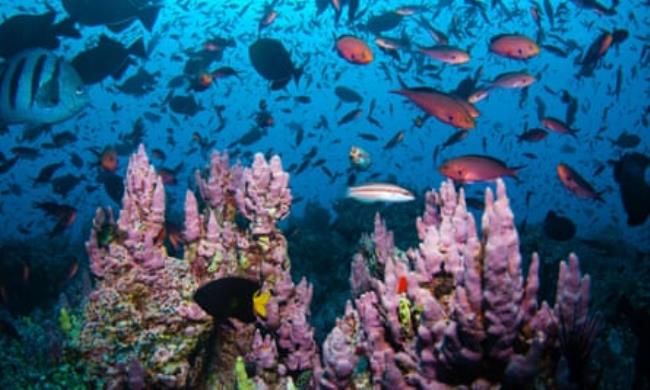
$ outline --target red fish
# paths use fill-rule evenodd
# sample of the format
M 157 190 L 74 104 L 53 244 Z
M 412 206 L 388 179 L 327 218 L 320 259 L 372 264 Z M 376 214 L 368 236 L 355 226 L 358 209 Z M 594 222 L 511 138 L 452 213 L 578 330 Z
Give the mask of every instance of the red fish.
M 398 280 L 397 291 L 398 294 L 403 294 L 407 292 L 407 290 L 408 284 L 407 279 L 405 276 L 401 276 Z
M 602 192 L 596 192 L 592 185 L 588 182 L 576 171 L 565 163 L 561 163 L 557 165 L 557 173 L 560 180 L 564 186 L 566 188 L 579 198 L 593 199 L 601 202 L 605 202 L 602 198 Z
M 106 147 L 102 152 L 100 156 L 99 164 L 102 170 L 107 172 L 114 173 L 118 168 L 118 160 L 116 151 L 110 147 Z
M 517 175 L 518 171 L 523 168 L 522 166 L 514 167 L 509 167 L 502 161 L 489 156 L 475 155 L 466 155 L 445 161 L 439 168 L 440 173 L 449 178 L 455 181 L 463 183 L 471 183 L 479 181 L 487 181 L 496 179 L 500 177 L 507 176 L 512 177 L 518 180 Z
M 261 30 L 266 27 L 272 24 L 276 19 L 278 15 L 278 14 L 275 10 L 271 9 L 266 12 L 264 16 L 260 21 L 258 26 L 258 30 Z
M 390 92 L 401 95 L 406 97 L 428 114 L 435 117 L 442 122 L 463 129 L 471 129 L 475 127 L 475 120 L 468 110 L 465 102 L 462 103 L 457 99 L 451 96 L 433 89 L 424 87 L 406 88 Z
M 514 59 L 526 60 L 539 54 L 540 50 L 539 46 L 531 39 L 525 36 L 516 34 L 501 34 L 501 35 L 494 36 L 490 42 L 490 51 L 502 56 Z
M 491 88 L 495 88 L 516 89 L 528 87 L 536 81 L 535 77 L 531 75 L 524 71 L 520 71 L 518 72 L 510 72 L 504 73 L 498 76 L 490 85 Z
M 373 61 L 374 57 L 370 47 L 363 41 L 351 35 L 345 35 L 338 38 L 336 42 L 336 48 L 340 56 L 350 63 L 362 65 L 368 64 Z
M 469 53 L 461 49 L 452 46 L 444 45 L 436 45 L 438 46 L 426 47 L 420 48 L 420 52 L 432 58 L 446 63 L 455 65 L 459 64 L 463 64 L 469 62 L 470 58 Z
M 576 134 L 577 130 L 571 128 L 564 122 L 557 118 L 553 117 L 546 117 L 542 119 L 542 124 L 545 129 L 558 133 L 563 134 L 568 134 L 573 136 L 577 138 Z

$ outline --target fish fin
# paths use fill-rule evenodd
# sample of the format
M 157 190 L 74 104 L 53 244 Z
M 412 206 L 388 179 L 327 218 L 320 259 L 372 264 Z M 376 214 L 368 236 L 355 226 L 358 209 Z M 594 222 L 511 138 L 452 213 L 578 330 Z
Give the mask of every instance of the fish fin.
M 128 53 L 143 59 L 147 57 L 147 53 L 143 38 L 141 37 L 128 48 Z
M 54 25 L 54 34 L 58 36 L 64 36 L 74 38 L 81 38 L 81 33 L 76 29 L 75 24 L 76 26 L 76 21 L 70 18 L 67 18 L 62 21 Z
M 140 13 L 138 17 L 141 22 L 147 31 L 151 32 L 156 21 L 160 11 L 160 7 L 155 7 L 147 9 Z
M 521 179 L 517 176 L 520 170 L 526 168 L 526 165 L 518 165 L 520 166 L 511 167 L 509 168 L 510 174 L 510 175 L 518 184 L 521 183 Z
M 107 25 L 107 27 L 111 32 L 115 33 L 119 33 L 124 31 L 125 30 L 132 24 L 133 20 L 128 20 L 126 21 L 114 24 Z

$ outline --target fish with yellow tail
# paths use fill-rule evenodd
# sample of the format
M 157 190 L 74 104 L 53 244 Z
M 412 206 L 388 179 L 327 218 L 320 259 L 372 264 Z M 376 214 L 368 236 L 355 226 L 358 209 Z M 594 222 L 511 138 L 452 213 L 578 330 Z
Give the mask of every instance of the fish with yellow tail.
M 347 197 L 366 203 L 383 202 L 393 203 L 413 201 L 415 198 L 411 192 L 397 185 L 385 183 L 369 183 L 357 186 L 349 187 Z

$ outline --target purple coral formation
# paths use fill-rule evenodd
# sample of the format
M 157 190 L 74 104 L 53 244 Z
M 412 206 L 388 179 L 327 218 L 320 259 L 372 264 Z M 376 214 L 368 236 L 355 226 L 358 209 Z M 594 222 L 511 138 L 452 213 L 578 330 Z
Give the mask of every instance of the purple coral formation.
M 203 208 L 192 191 L 186 192 L 183 260 L 169 256 L 164 248 L 165 196 L 163 184 L 141 147 L 130 160 L 122 209 L 116 222 L 110 210 L 98 210 L 87 247 L 93 272 L 100 280 L 87 305 L 80 345 L 94 375 L 103 378 L 102 387 L 231 387 L 235 381 L 235 361 L 242 356 L 252 372 L 250 382 L 258 388 L 288 388 L 297 383 L 302 388 L 445 388 L 452 386 L 483 388 L 498 384 L 518 388 L 538 378 L 553 381 L 560 366 L 556 363 L 563 341 L 562 323 L 567 320 L 578 328 L 588 323 L 589 277 L 581 277 L 576 255 L 561 263 L 555 308 L 537 302 L 539 257 L 534 253 L 524 282 L 517 233 L 503 182 L 497 181 L 496 196 L 487 189 L 480 237 L 473 216 L 467 210 L 463 190 L 457 192 L 451 182 L 443 183 L 439 192 L 427 192 L 425 212 L 416 222 L 420 245 L 403 253 L 395 246 L 392 234 L 378 215 L 371 245 L 353 258 L 351 284 L 354 297 L 323 344 L 322 363 L 309 321 L 312 287 L 304 279 L 296 285 L 291 278 L 286 239 L 275 224 L 287 215 L 292 200 L 287 177 L 277 156 L 268 161 L 258 153 L 251 168 L 230 165 L 227 154 L 213 154 L 206 178 L 198 171 L 196 177 Z M 201 285 L 224 277 L 246 278 L 260 284 L 259 297 L 264 297 L 263 311 L 256 311 L 253 324 L 230 319 L 230 328 L 208 316 L 191 298 Z M 208 344 L 213 326 L 219 331 L 216 349 Z M 245 228 L 235 222 L 237 214 L 249 220 Z M 209 349 L 219 351 L 215 359 L 202 358 Z M 211 372 L 210 383 L 199 374 Z
M 291 200 L 287 174 L 282 169 L 280 159 L 274 156 L 268 164 L 261 154 L 256 155 L 252 168 L 243 170 L 238 165 L 230 167 L 227 154 L 214 154 L 205 180 L 198 171 L 196 177 L 205 208 L 201 210 L 193 192 L 187 191 L 185 205 L 184 259 L 169 257 L 164 246 L 165 194 L 162 181 L 149 162 L 142 145 L 129 162 L 122 208 L 118 221 L 114 221 L 111 210 L 99 209 L 93 224 L 94 228 L 86 245 L 93 272 L 100 280 L 87 305 L 81 343 L 85 358 L 91 363 L 92 375 L 103 378 L 102 386 L 119 389 L 136 380 L 158 387 L 198 386 L 202 361 L 190 356 L 200 356 L 213 321 L 192 299 L 193 293 L 205 282 L 227 276 L 247 277 L 261 284 L 263 290 L 271 293 L 267 318 L 259 317 L 254 324 L 235 323 L 239 335 L 231 338 L 232 348 L 218 347 L 234 356 L 220 356 L 217 361 L 231 363 L 230 368 L 222 368 L 224 376 L 216 379 L 218 384 L 233 383 L 234 365 L 237 355 L 245 355 L 248 362 L 257 366 L 257 375 L 253 380 L 259 383 L 285 383 L 306 370 L 318 370 L 320 362 L 311 327 L 308 322 L 311 288 L 305 280 L 296 286 L 291 280 L 286 241 L 274 224 L 287 215 Z M 235 217 L 238 213 L 249 219 L 249 228 L 237 227 Z M 261 344 L 268 348 L 250 348 Z M 260 330 L 266 335 L 262 340 Z M 239 336 L 250 335 L 248 339 Z
M 326 340 L 323 351 L 325 368 L 320 384 L 328 388 L 344 388 L 361 379 L 348 368 L 362 356 L 369 360 L 371 386 L 385 388 L 444 388 L 449 385 L 483 388 L 497 384 L 518 387 L 531 383 L 536 377 L 553 378 L 557 367 L 543 360 L 543 356 L 557 356 L 559 347 L 558 328 L 560 314 L 586 322 L 589 291 L 589 278 L 580 276 L 577 257 L 571 254 L 568 264 L 561 262 L 555 310 L 537 302 L 539 258 L 533 254 L 525 284 L 522 274 L 517 232 L 503 182 L 498 179 L 495 198 L 490 188 L 486 190 L 485 209 L 482 219 L 482 238 L 478 235 L 474 218 L 467 210 L 463 190 L 457 192 L 451 182 L 443 183 L 439 193 L 427 193 L 425 214 L 416 222 L 420 243 L 418 248 L 402 252 L 394 247 L 392 235 L 378 216 L 375 221 L 374 252 L 355 256 L 351 281 L 355 298 Z

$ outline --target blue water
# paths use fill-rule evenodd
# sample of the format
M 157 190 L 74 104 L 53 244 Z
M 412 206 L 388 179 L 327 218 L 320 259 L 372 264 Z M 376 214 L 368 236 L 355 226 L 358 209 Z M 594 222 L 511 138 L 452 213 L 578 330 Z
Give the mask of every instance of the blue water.
M 537 227 L 551 208 L 575 221 L 578 239 L 610 240 L 632 252 L 650 252 L 650 221 L 638 227 L 629 227 L 610 163 L 630 150 L 649 155 L 650 131 L 641 120 L 648 108 L 648 54 L 640 55 L 650 42 L 650 13 L 642 1 L 621 2 L 615 15 L 607 16 L 580 9 L 570 2 L 551 1 L 556 11 L 562 2 L 565 13 L 555 17 L 555 31 L 544 14 L 540 23 L 545 33 L 544 44 L 562 46 L 550 34 L 576 42 L 584 52 L 603 30 L 629 29 L 629 39 L 608 51 L 591 77 L 577 78 L 579 50 L 571 51 L 568 58 L 557 57 L 542 48 L 540 55 L 524 62 L 503 58 L 487 51 L 490 37 L 503 33 L 520 33 L 535 38 L 539 30 L 529 12 L 532 1 L 502 1 L 515 16 L 510 19 L 488 5 L 489 25 L 480 17 L 466 18 L 472 5 L 456 0 L 429 23 L 445 32 L 454 23 L 461 36 L 450 35 L 451 44 L 470 51 L 471 62 L 455 67 L 403 51 L 401 64 L 379 50 L 371 33 L 346 23 L 346 14 L 336 24 L 331 8 L 317 17 L 314 1 L 279 1 L 277 20 L 260 34 L 282 41 L 297 66 L 306 62 L 304 75 L 298 86 L 292 81 L 285 90 L 270 91 L 267 82 L 253 70 L 248 57 L 248 46 L 255 41 L 264 4 L 256 0 L 240 18 L 239 11 L 249 3 L 235 0 L 166 2 L 152 32 L 148 32 L 137 22 L 121 34 L 112 34 L 104 27 L 80 27 L 82 39 L 63 38 L 57 54 L 70 59 L 106 34 L 126 45 L 142 36 L 151 52 L 147 60 L 136 60 L 119 82 L 109 78 L 87 89 L 92 103 L 80 116 L 52 126 L 51 134 L 70 129 L 80 140 L 57 150 L 41 149 L 42 156 L 32 161 L 21 159 L 12 170 L 0 177 L 0 242 L 39 240 L 56 224 L 33 206 L 33 202 L 49 200 L 74 205 L 78 211 L 77 221 L 56 240 L 77 248 L 87 238 L 96 207 L 108 205 L 119 209 L 102 188 L 95 156 L 87 149 L 114 145 L 146 112 L 161 115 L 160 122 L 145 121 L 144 143 L 149 151 L 159 147 L 168 156 L 164 164 L 153 159 L 156 165 L 171 168 L 184 163 L 175 185 L 166 186 L 168 212 L 180 223 L 185 189 L 194 186 L 194 171 L 207 165 L 208 154 L 187 151 L 197 146 L 193 132 L 216 142 L 216 150 L 223 150 L 252 127 L 260 99 L 266 100 L 275 122 L 266 135 L 251 146 L 238 147 L 243 152 L 271 152 L 281 156 L 284 168 L 299 163 L 314 145 L 319 151 L 312 161 L 324 158 L 329 171 L 342 174 L 333 184 L 318 166 L 290 176 L 292 196 L 303 199 L 293 205 L 292 216 L 301 217 L 307 201 L 315 201 L 331 212 L 333 203 L 346 196 L 349 162 L 348 153 L 351 146 L 363 147 L 373 158 L 369 170 L 356 173 L 358 185 L 378 173 L 374 181 L 394 181 L 419 196 L 445 179 L 436 169 L 443 160 L 467 154 L 486 154 L 503 160 L 510 166 L 523 165 L 517 181 L 507 178 L 508 193 L 517 222 Z M 497 90 L 476 105 L 481 114 L 466 140 L 440 151 L 436 162 L 432 154 L 456 129 L 431 118 L 419 129 L 412 124 L 417 116 L 424 114 L 416 106 L 390 91 L 399 88 L 397 74 L 410 86 L 427 86 L 451 92 L 463 78 L 473 75 L 482 66 L 481 86 L 503 72 L 525 70 L 539 78 L 520 105 L 521 90 Z M 220 79 L 204 92 L 191 92 L 203 109 L 192 118 L 173 113 L 162 103 L 170 91 L 167 82 L 182 73 L 187 51 L 199 50 L 213 36 L 235 39 L 236 47 L 225 48 L 223 59 L 211 67 L 232 66 L 242 77 Z M 566 107 L 560 100 L 561 90 L 566 90 L 579 101 L 575 123 L 576 137 L 553 133 L 540 143 L 517 143 L 517 136 L 526 128 L 541 127 L 535 99 L 539 97 L 546 107 L 546 115 L 564 118 Z M 65 199 L 53 194 L 49 184 L 32 186 L 32 180 L 44 165 L 64 160 L 66 164 L 54 177 L 70 173 L 86 177 Z M 354 65 L 343 60 L 334 49 L 335 36 L 351 33 L 368 42 L 376 58 L 369 65 Z M 573 167 L 602 194 L 604 203 L 578 198 L 563 187 L 554 169 L 560 161 Z M 136 99 L 114 88 L 141 67 L 152 73 L 160 72 L 154 91 Z M 339 109 L 334 87 L 340 85 L 352 88 L 364 96 L 360 118 L 339 127 L 336 122 L 357 105 L 344 103 Z M 417 15 L 405 18 L 388 36 L 408 35 L 414 47 L 432 45 L 431 37 L 416 23 Z M 0 151 L 9 156 L 14 145 L 37 147 L 50 139 L 47 134 L 30 143 L 19 143 L 22 125 L 13 125 L 0 139 Z M 46 6 L 38 1 L 4 2 L 0 6 L 0 15 L 46 12 Z M 441 68 L 440 79 L 414 74 L 415 66 L 400 73 L 412 57 Z M 368 17 L 403 4 L 397 1 L 379 1 L 368 4 L 362 1 L 361 10 L 370 7 L 355 23 L 363 24 Z M 641 136 L 641 144 L 625 151 L 610 142 L 624 132 Z M 401 129 L 405 134 L 404 141 L 391 150 L 381 148 Z M 486 183 L 466 184 L 467 195 L 482 196 Z M 224 104 L 225 129 L 215 132 L 219 124 L 213 107 Z M 382 125 L 380 129 L 365 120 L 372 100 L 377 100 L 373 115 Z M 305 127 L 305 140 L 295 148 L 295 123 Z M 72 151 L 84 158 L 84 168 L 76 169 L 68 160 Z M 619 97 L 613 95 L 619 67 L 623 76 Z M 118 174 L 124 176 L 129 157 L 120 156 Z M 359 133 L 373 133 L 380 139 L 372 142 L 359 137 Z M 331 129 L 314 129 L 324 115 Z M 295 102 L 294 97 L 304 95 L 312 99 L 306 104 Z M 60 20 L 65 13 L 58 1 L 53 3 Z M 593 174 L 602 163 L 607 166 L 600 175 Z M 177 95 L 187 94 L 183 86 L 175 91 Z M 646 263 L 636 265 L 641 272 L 648 267 Z M 113 103 L 122 108 L 116 113 L 111 109 Z M 87 186 L 100 187 L 89 193 Z M 385 66 L 392 80 L 386 79 Z

